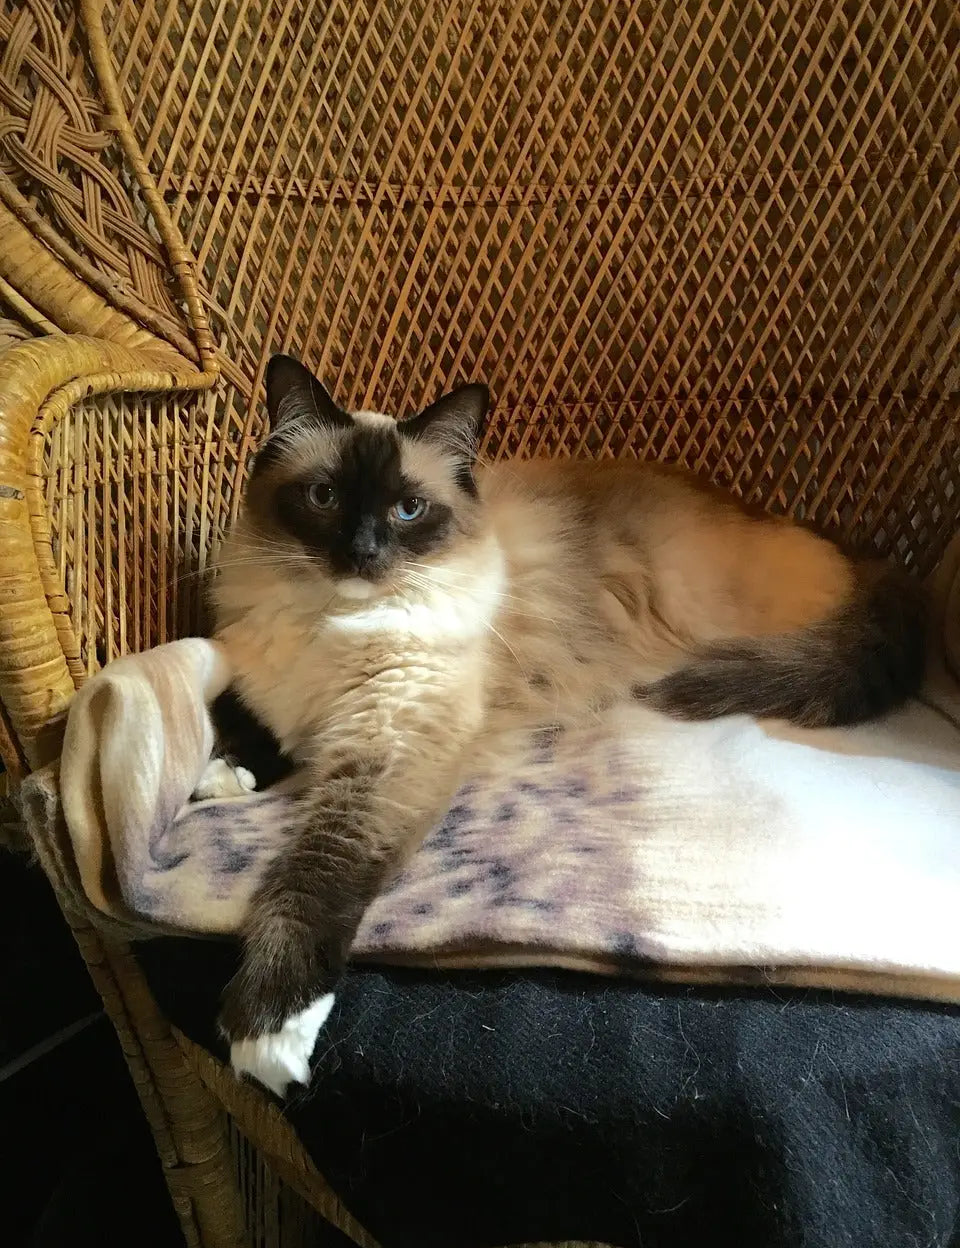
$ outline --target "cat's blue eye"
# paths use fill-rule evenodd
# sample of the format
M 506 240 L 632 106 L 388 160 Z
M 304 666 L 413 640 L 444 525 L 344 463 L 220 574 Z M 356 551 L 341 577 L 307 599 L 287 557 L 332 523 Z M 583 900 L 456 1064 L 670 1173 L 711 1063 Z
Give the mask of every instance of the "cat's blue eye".
M 331 486 L 318 483 L 313 483 L 307 487 L 307 498 L 311 505 L 319 509 L 328 509 L 334 506 L 336 502 L 336 495 Z
M 404 522 L 410 522 L 418 519 L 424 515 L 428 506 L 427 501 L 417 497 L 410 497 L 401 500 L 393 507 L 392 511 L 397 519 Z

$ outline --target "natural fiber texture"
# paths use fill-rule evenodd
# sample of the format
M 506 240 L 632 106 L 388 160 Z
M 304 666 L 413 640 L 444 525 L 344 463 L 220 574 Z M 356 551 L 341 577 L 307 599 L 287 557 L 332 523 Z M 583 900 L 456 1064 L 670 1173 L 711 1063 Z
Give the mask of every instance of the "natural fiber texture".
M 293 345 L 337 384 L 344 399 L 402 409 L 468 372 L 490 378 L 498 401 L 486 446 L 489 454 L 642 454 L 682 460 L 761 504 L 807 516 L 925 570 L 935 562 L 960 515 L 954 476 L 958 433 L 957 166 L 960 53 L 952 9 L 936 2 L 784 5 L 688 2 L 660 10 L 630 3 L 596 14 L 575 4 L 469 7 L 365 3 L 208 10 L 168 3 L 86 7 L 88 34 L 114 132 L 174 257 L 196 341 L 209 348 L 202 307 L 213 314 L 231 384 L 204 407 L 109 400 L 77 416 L 69 437 L 53 434 L 42 471 L 62 582 L 68 568 L 97 568 L 70 592 L 77 671 L 90 672 L 106 657 L 196 629 L 199 597 L 187 586 L 236 510 L 244 463 L 262 425 L 255 384 L 270 349 Z M 79 44 L 72 17 L 18 18 L 15 27 L 72 66 Z M 30 76 L 18 71 L 17 92 L 45 119 L 52 101 L 30 102 Z M 57 319 L 75 330 L 76 292 L 63 292 Z M 58 199 L 40 196 L 36 210 L 56 235 Z M 196 285 L 186 258 L 192 249 L 202 265 Z M 118 267 L 110 298 L 129 285 Z M 41 63 L 19 50 L 10 65 Z
M 182 344 L 188 343 L 186 318 L 176 304 L 178 290 L 164 248 L 152 230 L 122 162 L 122 153 L 112 132 L 117 129 L 116 117 L 105 116 L 97 97 L 93 68 L 86 59 L 75 6 L 61 3 L 17 4 L 6 0 L 0 6 L 0 40 L 5 50 L 0 66 L 4 119 L 0 141 L 0 194 L 7 208 L 29 224 L 42 221 L 48 228 L 45 239 L 70 266 L 82 269 L 108 297 L 122 291 L 133 298 L 114 302 L 128 311 L 149 312 L 139 318 Z M 89 323 L 85 332 L 98 332 Z
M 222 409 L 214 392 L 190 394 L 111 394 L 67 408 L 45 436 L 38 434 L 33 441 L 39 509 L 51 529 L 50 559 L 52 582 L 66 588 L 61 618 L 73 638 L 78 672 L 86 676 L 112 658 L 196 632 L 201 620 L 206 571 L 214 545 L 222 538 L 239 497 L 242 430 L 221 425 Z
M 156 355 L 74 335 L 65 335 L 17 345 L 0 356 L 0 425 L 5 435 L 0 444 L 0 587 L 5 583 L 9 591 L 0 599 L 0 698 L 27 759 L 35 765 L 56 753 L 59 719 L 81 674 L 76 665 L 77 645 L 58 613 L 67 599 L 51 568 L 52 546 L 37 475 L 29 471 L 29 434 L 35 420 L 43 434 L 44 402 L 58 386 L 58 393 L 46 403 L 52 415 L 83 395 L 122 388 L 173 390 L 179 385 L 203 384 L 203 378 L 170 371 L 166 352 Z M 68 665 L 72 659 L 76 667 L 72 675 Z
M 364 1248 L 377 1248 L 375 1241 L 354 1220 L 304 1153 L 301 1145 L 290 1125 L 273 1102 L 264 1096 L 251 1084 L 240 1081 L 205 1050 L 179 1033 L 174 1032 L 187 1060 L 205 1084 L 236 1120 L 243 1123 L 246 1135 L 251 1142 L 269 1152 L 272 1168 L 289 1186 L 309 1200 L 311 1204 Z
M 489 454 L 637 454 L 679 459 L 761 504 L 803 515 L 929 569 L 959 520 L 952 468 L 957 455 L 960 44 L 951 0 L 686 0 L 593 6 L 559 0 L 478 5 L 382 0 L 201 8 L 172 1 L 110 0 L 107 23 L 121 93 L 152 174 L 199 265 L 201 293 L 227 354 L 238 361 L 254 398 L 268 352 L 285 346 L 301 351 L 346 402 L 402 412 L 464 375 L 490 380 L 497 403 L 486 446 Z M 237 394 L 223 417 L 256 429 L 260 415 Z
M 647 455 L 682 461 L 761 505 L 811 519 L 924 572 L 935 565 L 960 521 L 960 133 L 960 32 L 953 0 L 692 0 L 591 5 L 565 0 L 473 4 L 407 0 L 303 0 L 259 6 L 236 0 L 205 6 L 178 0 L 0 0 L 0 348 L 0 452 L 0 749 L 11 774 L 51 757 L 71 691 L 107 659 L 197 630 L 203 567 L 238 506 L 246 459 L 260 432 L 259 383 L 269 351 L 295 348 L 349 401 L 403 411 L 469 374 L 491 381 L 497 401 L 485 448 L 490 455 Z M 136 1077 L 146 1106 L 161 1106 L 189 1142 L 202 1084 L 176 1099 L 167 1077 L 163 1021 L 121 1000 L 134 972 L 120 957 L 108 969 L 101 944 L 83 946 L 127 1047 L 145 1055 Z M 222 1244 L 223 1175 L 176 1202 L 190 1243 Z M 161 1154 L 189 1168 L 150 1108 Z M 255 1231 L 269 1245 L 281 1234 L 275 1222 Z

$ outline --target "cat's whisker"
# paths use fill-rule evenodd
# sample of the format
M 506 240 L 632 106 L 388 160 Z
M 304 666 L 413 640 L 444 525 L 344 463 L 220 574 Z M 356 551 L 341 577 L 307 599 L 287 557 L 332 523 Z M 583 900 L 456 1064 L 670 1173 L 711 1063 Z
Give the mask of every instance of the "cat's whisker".
M 246 548 L 264 551 L 277 551 L 283 553 L 290 553 L 290 543 L 262 537 L 254 541 L 247 541 L 245 544 Z
M 307 560 L 311 557 L 304 551 L 296 550 L 291 551 L 289 544 L 285 545 L 278 544 L 274 547 L 265 547 L 247 542 L 243 548 L 245 552 L 261 555 L 266 558 L 274 558 L 288 560 Z
M 407 571 L 407 578 L 410 583 L 425 589 L 462 591 L 470 587 L 471 582 L 466 579 L 462 585 L 453 585 L 443 582 L 439 582 L 424 575 L 411 571 L 408 564 Z M 516 614 L 526 615 L 530 618 L 539 619 L 556 625 L 556 621 L 549 617 L 536 612 L 524 611 L 517 607 L 508 607 Z M 501 594 L 500 598 L 510 601 L 522 602 L 520 598 L 507 594 Z
M 528 674 L 515 650 L 510 645 L 503 636 L 493 625 L 484 620 L 484 626 L 497 637 L 515 660 L 519 669 L 525 680 L 529 680 Z
M 247 558 L 222 562 L 208 565 L 203 569 L 199 569 L 194 573 L 188 573 L 184 575 L 213 575 L 223 570 L 248 567 L 269 568 L 287 564 L 295 564 L 299 565 L 301 561 L 293 559 L 280 559 L 263 557 L 251 559 Z
M 558 620 L 542 613 L 526 609 L 526 599 L 500 590 L 499 598 L 508 604 L 525 604 L 522 606 L 508 605 L 507 609 L 515 614 L 543 621 L 560 630 L 561 626 Z M 475 578 L 471 578 L 468 574 L 464 574 L 459 582 L 454 583 L 430 579 L 425 582 L 422 578 L 418 583 L 430 588 L 441 589 L 449 588 L 454 590 L 465 589 L 476 583 Z M 449 570 L 432 568 L 428 565 L 408 563 L 405 566 L 412 581 L 416 574 L 411 570 L 422 568 L 429 573 L 442 576 Z
M 447 578 L 446 582 L 441 581 L 440 583 L 450 583 L 455 587 L 460 584 L 468 586 L 476 584 L 476 576 L 469 572 L 460 572 L 454 569 L 409 561 L 405 561 L 403 568 L 418 570 L 436 577 Z M 516 595 L 507 594 L 506 596 L 520 600 Z
M 174 579 L 178 584 L 188 580 L 204 577 L 214 578 L 220 570 L 248 567 L 267 568 L 283 564 L 303 564 L 303 558 L 290 556 L 283 558 L 274 557 L 255 559 L 246 558 L 242 559 L 207 563 L 204 567 L 181 573 Z
M 246 559 L 235 562 L 212 565 L 208 570 L 213 573 L 219 573 L 224 571 L 247 568 L 269 569 L 290 568 L 298 568 L 305 569 L 306 565 L 298 560 L 280 560 L 265 557 L 256 559 Z

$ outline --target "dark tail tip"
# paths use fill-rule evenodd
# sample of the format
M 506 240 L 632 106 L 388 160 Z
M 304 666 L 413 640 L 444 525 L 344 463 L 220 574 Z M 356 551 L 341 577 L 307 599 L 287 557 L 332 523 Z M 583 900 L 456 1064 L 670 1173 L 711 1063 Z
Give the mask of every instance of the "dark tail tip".
M 898 570 L 882 567 L 863 569 L 860 574 L 860 591 L 841 618 L 842 638 L 837 655 L 842 667 L 849 656 L 849 690 L 846 701 L 838 695 L 838 711 L 843 712 L 845 705 L 850 714 L 833 722 L 860 722 L 894 709 L 919 691 L 926 673 L 928 618 L 926 595 L 919 584 Z
M 734 713 L 784 719 L 808 727 L 849 725 L 873 719 L 901 705 L 921 688 L 926 662 L 926 605 L 922 588 L 893 569 L 865 569 L 860 573 L 858 589 L 851 601 L 830 620 L 798 634 L 755 641 L 750 640 L 711 647 L 688 666 L 646 688 L 634 689 L 635 695 L 649 705 L 683 719 L 710 719 Z

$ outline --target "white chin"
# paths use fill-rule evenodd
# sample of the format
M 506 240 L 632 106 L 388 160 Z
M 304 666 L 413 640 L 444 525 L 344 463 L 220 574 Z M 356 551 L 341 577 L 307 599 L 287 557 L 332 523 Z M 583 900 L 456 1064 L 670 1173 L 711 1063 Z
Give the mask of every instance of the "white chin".
M 350 577 L 339 582 L 337 588 L 341 597 L 356 601 L 364 601 L 373 597 L 375 593 L 375 586 L 369 581 L 356 577 Z

